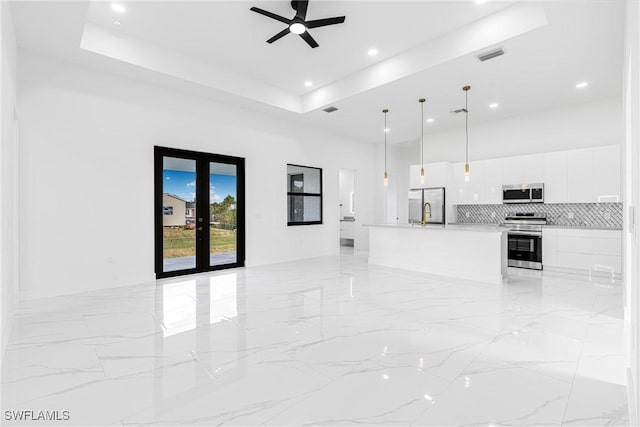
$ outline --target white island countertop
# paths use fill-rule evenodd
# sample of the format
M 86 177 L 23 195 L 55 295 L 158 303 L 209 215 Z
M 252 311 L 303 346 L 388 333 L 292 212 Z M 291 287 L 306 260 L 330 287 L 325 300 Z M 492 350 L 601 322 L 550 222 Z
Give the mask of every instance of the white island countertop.
M 507 276 L 507 228 L 493 225 L 479 226 L 428 224 L 427 226 L 404 224 L 369 224 L 369 263 L 372 264 L 405 269 L 445 276 L 500 284 Z
M 507 232 L 509 229 L 503 226 L 484 224 L 449 224 L 445 225 L 441 224 L 428 224 L 424 227 L 419 224 L 411 225 L 413 224 L 364 224 L 365 227 L 402 228 L 420 230 L 425 230 L 460 231 L 483 232 Z

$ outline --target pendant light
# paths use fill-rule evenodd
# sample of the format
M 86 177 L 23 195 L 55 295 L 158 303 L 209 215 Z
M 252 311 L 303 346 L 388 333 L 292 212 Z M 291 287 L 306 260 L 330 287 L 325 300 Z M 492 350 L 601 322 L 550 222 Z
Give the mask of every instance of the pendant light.
M 420 184 L 425 184 L 424 156 L 424 102 L 427 100 L 424 98 L 419 98 L 419 102 L 421 106 L 421 161 L 420 180 Z
M 469 112 L 468 107 L 468 92 L 471 87 L 467 85 L 462 88 L 465 93 L 465 155 L 464 178 L 466 182 L 470 181 L 470 169 L 468 161 L 468 116 Z
M 387 114 L 389 110 L 387 109 L 383 109 L 382 111 L 384 114 L 384 178 L 383 182 L 385 187 L 389 186 L 388 185 L 387 159 L 387 134 L 388 130 L 387 125 Z

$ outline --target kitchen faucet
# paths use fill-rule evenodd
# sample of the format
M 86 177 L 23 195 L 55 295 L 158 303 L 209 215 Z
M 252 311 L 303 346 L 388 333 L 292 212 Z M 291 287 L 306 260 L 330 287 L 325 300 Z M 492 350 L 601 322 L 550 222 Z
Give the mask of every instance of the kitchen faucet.
M 422 219 L 421 224 L 423 227 L 426 226 L 427 222 L 427 213 L 430 220 L 432 216 L 431 206 L 429 202 L 425 202 L 423 206 Z M 427 212 L 427 207 L 428 207 L 428 211 Z

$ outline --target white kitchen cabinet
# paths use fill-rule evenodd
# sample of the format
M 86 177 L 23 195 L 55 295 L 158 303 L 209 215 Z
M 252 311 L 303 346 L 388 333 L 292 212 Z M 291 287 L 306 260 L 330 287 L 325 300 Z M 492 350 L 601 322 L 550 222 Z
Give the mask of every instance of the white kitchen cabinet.
M 522 163 L 523 165 L 522 156 L 516 156 L 503 159 L 503 169 L 502 167 L 503 183 L 505 185 L 512 185 L 523 184 Z
M 544 178 L 542 182 L 544 183 L 544 199 L 545 203 L 567 203 L 567 184 L 568 180 L 567 163 L 567 151 L 559 151 L 557 152 L 544 153 Z
M 425 186 L 426 185 L 420 183 L 420 171 L 421 165 L 411 165 L 409 169 L 409 179 L 410 187 L 411 189 L 416 188 L 424 188 Z
M 553 228 L 543 228 L 542 239 L 542 258 L 543 268 L 547 266 L 557 266 L 557 229 Z
M 453 199 L 455 204 L 473 204 L 473 199 L 471 185 L 471 181 L 465 181 L 464 176 L 464 162 L 452 163 L 453 189 Z
M 544 154 L 533 154 L 529 155 L 521 156 L 521 180 L 520 184 L 544 183 Z
M 599 147 L 592 149 L 593 157 L 593 202 L 617 202 L 621 201 L 620 195 L 621 171 L 620 149 L 618 145 L 611 146 Z
M 355 221 L 340 221 L 340 238 L 343 239 L 354 239 L 355 237 Z
M 419 164 L 411 167 L 411 188 L 446 186 L 448 204 L 500 204 L 502 200 L 502 185 L 544 183 L 544 203 L 584 203 L 621 201 L 620 193 L 620 146 L 606 146 L 592 148 L 474 161 L 470 162 L 470 182 L 464 181 L 464 162 L 425 164 L 426 180 L 424 185 L 419 184 Z
M 425 175 L 425 182 L 420 184 L 420 173 L 421 165 L 411 165 L 409 171 L 410 177 L 409 175 L 410 188 L 420 188 L 447 187 L 449 184 L 449 175 L 450 163 L 446 162 L 439 162 L 435 163 L 424 163 Z
M 602 230 L 551 228 L 544 228 L 542 244 L 543 252 L 543 265 L 546 270 L 562 269 L 579 270 L 598 275 L 620 275 L 622 266 L 622 232 L 618 230 Z
M 581 203 L 594 201 L 593 175 L 593 149 L 583 149 L 579 150 L 572 150 L 567 152 L 567 171 L 568 175 L 567 184 L 567 202 L 572 203 Z
M 484 160 L 484 183 L 481 192 L 482 203 L 487 204 L 498 204 L 502 203 L 502 191 L 503 179 L 502 175 L 503 169 L 503 159 Z
M 427 165 L 425 165 L 425 183 L 427 188 L 440 187 L 445 187 L 449 184 L 448 181 L 448 172 L 450 167 L 450 163 L 446 162 L 441 162 L 437 163 L 430 163 Z
M 470 204 L 485 204 L 487 203 L 482 196 L 483 190 L 486 180 L 486 161 L 475 161 L 469 163 L 470 167 L 470 179 L 468 183 L 467 181 L 470 200 Z

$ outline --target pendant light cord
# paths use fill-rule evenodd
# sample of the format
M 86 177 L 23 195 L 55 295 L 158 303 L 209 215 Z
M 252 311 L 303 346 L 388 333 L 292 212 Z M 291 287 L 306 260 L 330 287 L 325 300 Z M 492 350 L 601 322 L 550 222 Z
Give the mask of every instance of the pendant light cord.
M 466 155 L 465 153 L 466 160 L 467 165 L 468 163 L 468 116 L 469 112 L 468 107 L 468 90 L 466 90 L 465 93 L 465 111 L 466 109 L 465 118 L 465 137 L 466 141 L 465 145 Z
M 385 158 L 385 172 L 387 172 L 387 131 L 387 114 L 388 113 L 384 112 L 384 130 Z
M 421 102 L 421 167 L 424 168 L 424 102 Z

